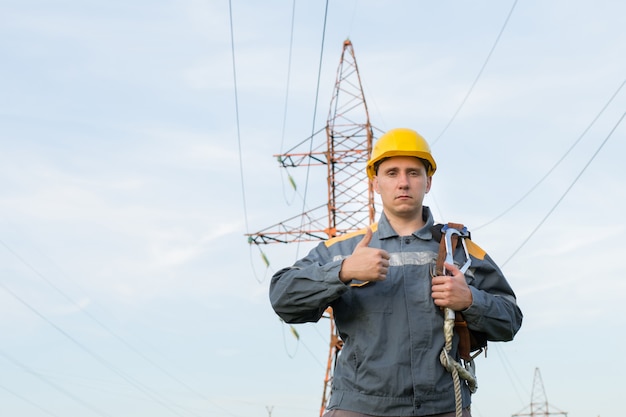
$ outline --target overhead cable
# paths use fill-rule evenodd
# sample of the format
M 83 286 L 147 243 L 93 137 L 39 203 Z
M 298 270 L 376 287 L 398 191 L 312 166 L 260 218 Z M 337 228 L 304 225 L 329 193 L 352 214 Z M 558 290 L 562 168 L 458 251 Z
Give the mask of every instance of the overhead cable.
M 472 92 L 482 74 L 490 59 L 505 29 L 514 10 L 518 0 L 515 0 L 496 39 L 483 64 L 476 77 L 470 87 L 468 91 L 463 99 L 450 120 L 439 135 L 435 139 L 432 143 L 433 147 L 445 133 L 451 125 L 465 104 Z
M 244 174 L 241 137 L 238 96 L 237 79 L 235 53 L 234 30 L 232 8 L 232 0 L 229 0 L 230 37 L 231 41 L 232 68 L 233 78 L 234 93 L 235 109 L 236 129 L 238 149 L 238 153 L 240 177 L 242 200 L 244 215 L 245 228 L 246 234 L 249 234 L 249 229 L 247 203 L 246 191 L 244 178 L 245 178 Z M 254 272 L 255 278 L 258 283 L 262 283 L 264 279 L 259 279 L 256 272 Z M 251 249 L 250 251 L 250 263 L 252 263 Z M 251 267 L 254 271 L 254 266 Z
M 70 304 L 105 331 L 125 346 L 173 381 L 182 386 L 192 393 L 207 401 L 217 408 L 221 408 L 200 392 L 178 378 L 166 369 L 154 361 L 96 317 L 83 308 L 71 297 L 63 291 L 24 258 L 0 239 L 0 244 L 24 265 L 49 286 Z
M 232 0 L 229 0 L 230 35 L 231 41 L 232 67 L 234 90 L 235 112 L 236 126 L 238 149 L 239 163 L 241 187 L 244 216 L 246 234 L 249 232 L 248 221 L 247 203 L 245 186 L 244 181 L 244 176 L 241 141 L 239 111 L 238 96 L 237 79 L 235 53 L 234 31 L 233 26 Z
M 283 154 L 283 151 L 285 136 L 287 115 L 288 111 L 288 106 L 290 85 L 292 56 L 293 46 L 294 30 L 295 12 L 296 0 L 293 0 L 292 7 L 291 23 L 289 47 L 288 59 L 284 105 L 282 126 L 281 135 L 280 154 Z M 287 199 L 285 192 L 284 178 L 282 183 L 283 195 L 287 204 L 292 204 Z M 288 174 L 289 181 L 290 181 L 295 191 L 296 189 L 292 177 Z M 283 176 L 283 170 L 280 170 L 282 179 Z
M 19 368 L 36 377 L 57 391 L 61 393 L 77 403 L 97 414 L 104 417 L 110 417 L 110 415 L 98 409 L 92 405 L 58 385 L 54 383 L 47 378 L 40 374 L 35 372 L 19 361 L 0 350 L 0 356 L 4 357 L 8 361 L 12 363 Z M 47 413 L 52 414 L 51 412 L 42 408 L 38 405 L 28 401 L 30 403 L 36 406 Z M 21 395 L 20 398 L 25 399 Z
M 567 156 L 577 145 L 593 126 L 600 117 L 625 85 L 626 85 L 626 78 L 607 102 L 588 126 L 558 161 L 548 170 L 544 176 L 521 197 L 505 210 L 491 220 L 473 229 L 473 230 L 477 230 L 489 225 L 504 216 L 519 204 L 535 190 L 561 163 Z
M 573 187 L 601 150 L 626 116 L 626 112 L 624 112 L 618 121 L 601 144 L 588 161 L 573 181 L 549 211 L 529 235 L 501 266 L 504 267 L 525 245 L 531 238 L 536 233 L 558 206 Z
M 53 417 L 61 417 L 49 410 L 43 407 L 39 404 L 6 387 L 7 386 L 0 385 L 0 389 L 1 389 L 16 397 L 25 402 L 37 408 L 41 411 Z
M 180 416 L 171 405 L 167 404 L 162 398 L 150 388 L 122 371 L 104 358 L 96 353 L 78 340 L 65 330 L 56 324 L 37 309 L 5 285 L 4 283 L 0 282 L 0 288 L 4 289 L 6 292 L 65 337 L 84 352 L 108 369 L 123 379 L 137 389 L 145 394 L 154 401 L 170 411 L 175 415 Z
M 313 145 L 313 138 L 315 130 L 316 119 L 321 79 L 323 57 L 328 11 L 328 0 L 327 0 L 325 6 L 324 20 L 323 24 L 321 44 L 320 54 L 318 68 L 318 73 L 316 87 L 316 92 L 314 106 L 313 121 L 312 119 L 311 139 L 309 153 L 312 153 Z M 306 202 L 309 183 L 310 171 L 310 165 L 307 165 L 304 195 L 302 206 L 302 213 L 304 213 L 306 208 Z M 300 247 L 300 243 L 298 240 L 296 254 L 297 259 Z M 304 226 L 304 217 L 301 218 L 300 231 Z

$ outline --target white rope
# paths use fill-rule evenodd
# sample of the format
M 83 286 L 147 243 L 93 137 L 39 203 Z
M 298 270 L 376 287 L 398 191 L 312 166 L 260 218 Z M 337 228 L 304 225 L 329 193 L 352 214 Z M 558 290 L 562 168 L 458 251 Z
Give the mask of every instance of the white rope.
M 449 357 L 449 353 L 451 349 L 454 324 L 454 312 L 448 308 L 445 308 L 444 313 L 445 318 L 444 323 L 444 327 L 445 345 L 440 355 L 440 361 L 447 371 L 451 373 L 453 378 L 456 410 L 456 417 L 462 417 L 462 401 L 460 381 L 458 368 L 453 365 L 457 363 Z
M 444 325 L 445 345 L 440 355 L 440 361 L 446 370 L 452 374 L 453 381 L 454 385 L 455 403 L 456 417 L 462 417 L 462 401 L 460 381 L 458 368 L 454 366 L 456 362 L 450 358 L 449 354 L 451 349 L 454 323 L 454 319 L 450 319 L 450 309 L 446 308 L 444 312 L 445 317 Z
M 476 392 L 477 388 L 477 383 L 476 378 L 473 372 L 473 360 L 468 363 L 465 367 L 450 357 L 450 352 L 452 348 L 452 343 L 454 331 L 454 318 L 455 314 L 453 310 L 446 308 L 444 310 L 444 328 L 445 344 L 440 355 L 440 362 L 452 376 L 454 385 L 456 417 L 462 417 L 462 411 L 461 378 L 466 381 L 472 394 Z
M 465 362 L 465 367 L 450 357 L 454 332 L 455 318 L 455 311 L 449 308 L 444 308 L 444 329 L 445 344 L 440 355 L 440 361 L 446 370 L 451 373 L 453 380 L 454 386 L 456 417 L 462 417 L 462 408 L 461 378 L 466 381 L 469 389 L 472 394 L 476 392 L 477 388 L 477 383 L 475 375 L 473 359 Z M 445 234 L 446 262 L 450 264 L 454 263 L 452 241 L 452 234 L 458 235 L 462 240 L 463 247 L 465 251 L 466 263 L 459 269 L 464 274 L 472 263 L 465 244 L 466 230 L 460 231 L 454 228 L 449 227 L 442 230 Z M 442 273 L 445 275 L 445 266 Z

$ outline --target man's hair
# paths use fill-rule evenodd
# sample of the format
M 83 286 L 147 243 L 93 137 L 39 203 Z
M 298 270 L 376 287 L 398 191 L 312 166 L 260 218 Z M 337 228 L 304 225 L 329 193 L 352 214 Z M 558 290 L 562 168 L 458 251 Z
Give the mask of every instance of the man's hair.
M 430 162 L 426 160 L 421 158 L 415 157 L 417 159 L 423 164 L 427 173 L 432 169 Z M 392 157 L 386 157 L 381 159 L 374 164 L 374 170 L 376 176 L 378 173 L 378 169 L 381 163 Z

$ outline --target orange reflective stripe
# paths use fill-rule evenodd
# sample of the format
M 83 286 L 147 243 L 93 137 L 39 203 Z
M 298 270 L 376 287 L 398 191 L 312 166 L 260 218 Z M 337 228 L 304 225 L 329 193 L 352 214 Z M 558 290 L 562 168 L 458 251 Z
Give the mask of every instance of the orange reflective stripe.
M 469 254 L 476 258 L 480 260 L 484 260 L 486 253 L 482 248 L 475 243 L 469 239 L 466 239 L 466 246 Z
M 336 243 L 346 240 L 359 235 L 364 235 L 367 231 L 367 227 L 358 231 L 353 232 L 341 235 L 324 241 L 325 247 L 329 247 Z M 373 231 L 371 232 L 376 232 L 378 227 L 378 223 L 374 223 L 368 227 Z

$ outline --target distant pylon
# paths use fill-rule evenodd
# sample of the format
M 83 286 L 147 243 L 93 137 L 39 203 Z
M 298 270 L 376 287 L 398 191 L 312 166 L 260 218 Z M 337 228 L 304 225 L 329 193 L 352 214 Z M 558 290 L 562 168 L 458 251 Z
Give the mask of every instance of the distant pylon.
M 567 416 L 567 412 L 560 411 L 555 407 L 550 408 L 545 392 L 539 368 L 535 368 L 535 371 L 533 385 L 533 390 L 531 396 L 531 403 L 518 413 L 511 415 L 514 417 L 522 416 L 541 417 L 545 417 L 555 415 L 560 415 Z
M 359 74 L 353 47 L 350 39 L 343 42 L 343 48 L 326 126 L 326 142 L 314 145 L 313 139 L 321 130 L 294 147 L 284 154 L 276 155 L 282 167 L 289 167 L 323 165 L 327 165 L 327 175 L 328 197 L 327 202 L 313 209 L 255 233 L 247 235 L 250 244 L 284 243 L 323 240 L 364 228 L 373 223 L 375 219 L 374 195 L 372 186 L 367 177 L 365 169 L 372 152 L 373 132 Z M 324 412 L 329 397 L 335 362 L 343 344 L 335 327 L 333 311 L 328 307 L 324 316 L 330 320 L 330 346 L 325 376 L 320 415 Z M 299 150 L 303 145 L 307 145 L 304 151 Z

